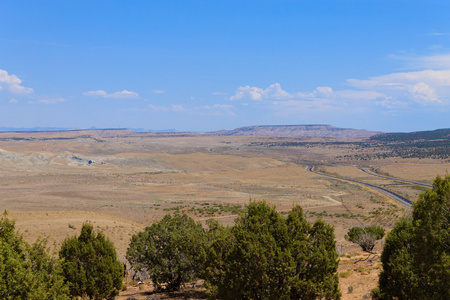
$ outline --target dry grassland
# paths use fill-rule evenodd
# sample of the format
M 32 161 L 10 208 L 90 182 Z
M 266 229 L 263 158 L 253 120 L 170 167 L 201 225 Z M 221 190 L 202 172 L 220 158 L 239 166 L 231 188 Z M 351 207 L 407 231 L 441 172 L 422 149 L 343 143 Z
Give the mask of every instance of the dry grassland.
M 437 174 L 445 175 L 450 163 L 438 161 L 389 160 L 362 162 L 365 164 L 334 164 L 333 158 L 350 150 L 324 146 L 308 148 L 266 147 L 261 143 L 278 139 L 267 137 L 222 137 L 202 135 L 175 135 L 139 134 L 128 131 L 84 131 L 78 132 L 28 133 L 0 133 L 0 210 L 10 210 L 26 240 L 33 241 L 41 235 L 58 244 L 69 235 L 78 234 L 83 222 L 90 221 L 113 241 L 117 248 L 119 257 L 123 258 L 131 235 L 174 211 L 184 211 L 200 222 L 213 217 L 228 225 L 232 225 L 236 216 L 244 210 L 249 199 L 265 199 L 283 213 L 289 211 L 292 205 L 302 205 L 310 221 L 320 217 L 335 226 L 338 249 L 343 255 L 339 272 L 351 271 L 341 282 L 344 299 L 359 299 L 376 285 L 379 260 L 354 264 L 358 257 L 358 248 L 344 240 L 345 233 L 351 226 L 377 224 L 389 229 L 397 218 L 405 212 L 390 200 L 372 190 L 353 184 L 320 176 L 306 171 L 306 164 L 315 162 L 328 173 L 385 186 L 415 199 L 421 191 L 399 182 L 374 177 L 362 172 L 357 168 L 371 166 L 391 176 L 430 183 Z M 134 294 L 144 300 L 151 287 L 141 290 L 137 289 Z M 185 292 L 197 299 L 203 290 L 191 289 Z M 360 270 L 352 270 L 360 266 L 372 270 L 367 274 Z M 157 297 L 184 297 L 165 294 Z M 133 291 L 132 285 L 124 295 Z

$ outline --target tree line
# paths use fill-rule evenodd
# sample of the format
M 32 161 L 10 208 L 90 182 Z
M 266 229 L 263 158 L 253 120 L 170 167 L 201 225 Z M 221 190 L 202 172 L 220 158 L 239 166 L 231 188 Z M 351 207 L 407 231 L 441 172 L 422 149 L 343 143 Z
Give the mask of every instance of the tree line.
M 294 206 L 285 218 L 265 201 L 250 201 L 248 210 L 237 218 L 234 226 L 226 227 L 211 218 L 204 227 L 185 214 L 166 215 L 161 221 L 132 236 L 126 257 L 135 270 L 148 273 L 157 289 L 178 290 L 186 283 L 199 278 L 204 279 L 208 295 L 213 299 L 341 299 L 337 270 L 339 262 L 333 227 L 319 219 L 312 223 L 308 222 L 300 206 Z M 30 245 L 15 230 L 15 224 L 5 213 L 0 221 L 0 299 L 73 299 L 79 297 L 94 299 L 114 299 L 122 287 L 123 275 L 122 265 L 118 260 L 114 246 L 102 232 L 95 232 L 91 223 L 84 223 L 80 235 L 66 238 L 56 256 L 52 254 L 43 238 Z M 387 236 L 381 257 L 382 267 L 378 288 L 372 291 L 373 299 L 450 299 L 450 175 L 443 178 L 438 176 L 434 181 L 433 188 L 420 195 L 418 201 L 414 203 L 412 215 L 399 219 Z M 372 251 L 375 241 L 384 237 L 384 229 L 377 226 L 350 228 L 345 238 L 360 245 L 364 251 Z

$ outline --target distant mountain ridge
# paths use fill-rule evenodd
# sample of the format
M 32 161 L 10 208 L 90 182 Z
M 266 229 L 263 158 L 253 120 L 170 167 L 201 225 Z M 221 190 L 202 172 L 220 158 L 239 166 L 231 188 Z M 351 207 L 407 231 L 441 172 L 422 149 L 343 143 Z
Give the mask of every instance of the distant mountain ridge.
M 80 129 L 72 128 L 67 128 L 47 127 L 35 127 L 31 128 L 17 127 L 0 127 L 0 132 L 38 132 L 57 131 L 75 131 Z
M 406 133 L 384 133 L 376 136 L 372 136 L 371 139 L 373 140 L 389 142 L 392 141 L 401 141 L 422 140 L 426 141 L 431 140 L 450 140 L 450 129 L 436 129 L 438 130 L 426 131 L 421 131 Z
M 438 140 L 448 142 L 450 141 L 450 128 L 426 131 L 390 133 L 379 132 L 362 129 L 341 128 L 328 125 L 318 125 L 259 125 L 242 127 L 231 130 L 223 130 L 205 133 L 197 132 L 179 132 L 173 129 L 163 130 L 147 130 L 139 128 L 107 128 L 99 129 L 92 127 L 88 129 L 62 128 L 43 127 L 25 128 L 0 127 L 0 133 L 10 135 L 16 133 L 25 133 L 34 134 L 45 133 L 53 136 L 54 135 L 64 134 L 64 136 L 76 136 L 81 135 L 118 136 L 134 134 L 141 135 L 168 135 L 172 136 L 187 135 L 200 135 L 205 134 L 209 135 L 234 136 L 261 136 L 282 137 L 305 138 L 321 138 L 350 139 L 369 138 L 374 141 L 386 142 L 405 141 L 420 141 Z
M 135 132 L 143 133 L 148 132 L 158 132 L 167 133 L 176 132 L 176 129 L 166 129 L 158 130 L 138 128 L 98 128 L 94 127 L 88 128 L 70 128 L 48 127 L 34 127 L 30 128 L 18 127 L 0 127 L 0 132 L 51 132 L 74 131 L 78 131 L 97 130 L 101 131 L 108 130 L 131 130 Z
M 306 137 L 311 138 L 315 137 L 322 138 L 348 139 L 363 138 L 368 138 L 381 133 L 362 129 L 341 128 L 328 125 L 262 125 L 260 126 L 251 126 L 243 127 L 232 130 L 224 130 L 213 132 L 211 134 L 230 136 L 262 136 L 285 137 Z

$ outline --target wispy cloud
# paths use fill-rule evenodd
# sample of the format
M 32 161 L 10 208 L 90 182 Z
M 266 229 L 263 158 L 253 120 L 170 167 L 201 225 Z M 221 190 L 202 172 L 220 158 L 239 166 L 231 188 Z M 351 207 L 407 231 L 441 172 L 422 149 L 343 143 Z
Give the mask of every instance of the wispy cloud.
M 42 99 L 37 101 L 38 103 L 45 104 L 54 104 L 62 102 L 66 101 L 65 100 L 64 98 L 55 98 L 51 99 Z
M 137 98 L 139 97 L 138 93 L 131 91 L 126 90 L 109 93 L 103 90 L 95 90 L 97 91 L 92 91 L 84 92 L 83 95 L 88 96 L 96 97 L 111 98 Z
M 24 87 L 22 84 L 22 80 L 15 75 L 13 74 L 8 74 L 8 72 L 0 69 L 0 91 L 4 90 L 5 89 L 9 91 L 10 93 L 15 94 L 28 94 L 33 93 L 33 89 L 32 88 Z
M 181 105 L 177 104 L 173 104 L 169 106 L 158 106 L 151 104 L 149 104 L 148 107 L 151 110 L 157 112 L 181 112 L 186 111 L 185 107 Z
M 65 102 L 65 99 L 63 98 L 44 98 L 34 101 L 30 101 L 27 103 L 32 104 L 47 104 L 45 105 L 55 104 L 63 102 Z
M 445 103 L 450 104 L 450 70 L 426 70 L 424 71 L 406 72 L 389 74 L 370 78 L 365 80 L 355 79 L 351 79 L 347 80 L 348 84 L 352 86 L 360 89 L 379 92 L 389 96 L 393 101 L 400 100 L 412 100 L 423 104 L 438 103 Z
M 436 32 L 432 32 L 427 35 L 434 36 L 446 36 L 450 35 L 450 33 Z
M 193 106 L 185 106 L 180 104 L 160 105 L 149 104 L 146 109 L 154 112 L 175 113 L 181 113 L 190 115 L 213 116 L 235 116 L 234 107 L 233 105 L 225 104 L 220 104 Z
M 212 105 L 207 105 L 199 106 L 195 108 L 195 112 L 198 114 L 212 116 L 234 116 L 236 115 L 234 111 L 233 112 L 234 107 L 233 105 L 223 104 L 216 104 Z
M 445 54 L 440 54 L 425 56 L 403 55 L 391 55 L 390 58 L 396 60 L 403 62 L 406 66 L 412 69 L 416 69 L 445 70 L 450 70 L 450 53 L 443 53 Z
M 164 90 L 159 89 L 155 89 L 151 91 L 156 94 L 163 94 L 167 92 Z
M 257 101 L 270 100 L 308 100 L 327 99 L 331 100 L 333 99 L 364 100 L 370 100 L 385 97 L 383 94 L 375 91 L 347 90 L 342 90 L 334 91 L 331 87 L 323 86 L 317 87 L 313 92 L 298 92 L 290 93 L 282 89 L 280 83 L 275 83 L 265 89 L 257 87 L 249 87 L 251 86 L 240 87 L 236 90 L 235 94 L 229 98 L 231 101 L 240 100 L 253 100 Z M 276 102 L 280 104 L 280 101 Z

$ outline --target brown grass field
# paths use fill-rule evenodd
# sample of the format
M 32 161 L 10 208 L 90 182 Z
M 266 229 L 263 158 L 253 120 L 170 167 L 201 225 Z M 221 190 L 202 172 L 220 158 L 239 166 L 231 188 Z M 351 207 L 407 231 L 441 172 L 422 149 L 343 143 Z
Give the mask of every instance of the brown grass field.
M 430 184 L 437 174 L 445 175 L 450 168 L 449 161 L 425 159 L 418 160 L 395 158 L 367 161 L 338 162 L 337 157 L 352 150 L 324 145 L 319 147 L 265 147 L 262 142 L 280 140 L 272 137 L 233 137 L 192 134 L 140 134 L 125 130 L 119 130 L 35 133 L 0 133 L 0 209 L 10 211 L 10 216 L 16 220 L 17 227 L 27 240 L 32 242 L 39 236 L 45 236 L 56 248 L 67 236 L 78 234 L 83 222 L 90 221 L 98 230 L 102 230 L 115 244 L 119 257 L 123 260 L 131 235 L 174 211 L 183 211 L 202 222 L 212 217 L 227 225 L 232 225 L 234 219 L 251 199 L 265 199 L 283 213 L 296 204 L 301 204 L 311 222 L 319 217 L 334 225 L 339 254 L 342 254 L 339 271 L 343 273 L 340 280 L 343 299 L 362 299 L 376 286 L 380 258 L 354 263 L 365 256 L 358 248 L 343 239 L 346 232 L 352 226 L 377 224 L 389 229 L 398 217 L 407 212 L 391 200 L 367 188 L 342 181 L 326 178 L 306 170 L 308 164 L 318 165 L 324 172 L 384 186 L 415 200 L 423 190 L 416 186 L 372 176 L 362 172 L 357 167 L 370 167 L 386 175 Z M 204 297 L 203 288 L 191 288 L 176 294 L 154 294 L 160 298 L 196 299 Z M 139 288 L 131 283 L 128 289 L 118 299 L 134 295 L 139 299 L 146 299 L 151 293 L 151 286 L 148 282 Z

